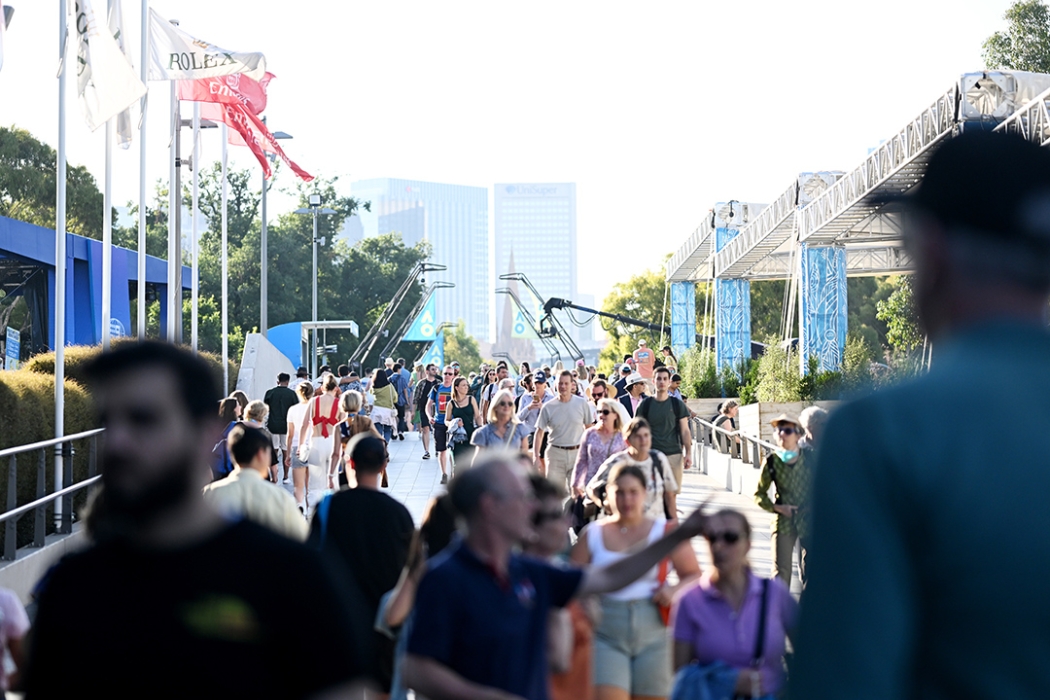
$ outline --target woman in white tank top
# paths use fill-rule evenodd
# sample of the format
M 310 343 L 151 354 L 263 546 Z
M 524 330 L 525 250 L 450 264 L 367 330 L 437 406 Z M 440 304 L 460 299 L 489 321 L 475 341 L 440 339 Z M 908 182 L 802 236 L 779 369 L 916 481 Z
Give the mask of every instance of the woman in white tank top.
M 666 623 L 660 608 L 668 609 L 676 592 L 695 583 L 701 573 L 689 541 L 676 548 L 669 559 L 677 574 L 680 583 L 669 585 L 666 581 L 667 566 L 655 567 L 640 579 L 624 588 L 601 597 L 602 618 L 595 632 L 594 652 L 595 700 L 625 700 L 629 698 L 665 698 L 671 691 L 671 662 Z M 589 524 L 572 550 L 571 559 L 575 564 L 602 566 L 613 563 L 661 538 L 668 527 L 667 520 L 645 516 L 647 498 L 646 473 L 636 466 L 624 464 L 615 467 L 608 477 L 607 498 L 613 509 L 613 517 Z

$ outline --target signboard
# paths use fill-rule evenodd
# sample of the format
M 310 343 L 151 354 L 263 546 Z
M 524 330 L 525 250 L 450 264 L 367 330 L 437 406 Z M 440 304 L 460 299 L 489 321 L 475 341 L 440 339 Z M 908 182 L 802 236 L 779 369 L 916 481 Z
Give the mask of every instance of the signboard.
M 6 333 L 6 346 L 4 368 L 7 370 L 14 370 L 19 368 L 20 362 L 20 330 L 8 326 Z

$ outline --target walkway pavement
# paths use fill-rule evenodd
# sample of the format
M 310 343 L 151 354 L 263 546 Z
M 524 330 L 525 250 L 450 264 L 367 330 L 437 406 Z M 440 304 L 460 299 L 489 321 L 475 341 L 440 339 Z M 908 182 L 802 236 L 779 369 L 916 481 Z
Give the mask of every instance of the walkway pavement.
M 734 508 L 746 514 L 752 526 L 752 546 L 749 557 L 754 570 L 760 576 L 772 575 L 772 556 L 770 530 L 772 515 L 759 508 L 750 497 L 739 495 L 726 490 L 724 484 L 694 470 L 684 474 L 683 488 L 678 500 L 679 513 L 688 514 L 706 500 L 708 512 L 724 508 Z M 385 492 L 405 504 L 418 526 L 431 499 L 444 493 L 446 488 L 440 483 L 441 473 L 436 453 L 428 460 L 422 460 L 423 450 L 418 432 L 407 433 L 404 441 L 395 440 L 389 445 L 390 463 L 388 470 L 389 487 Z M 702 570 L 707 570 L 711 565 L 708 547 L 702 539 L 698 538 L 693 542 Z M 800 590 L 796 567 L 792 587 L 796 592 Z

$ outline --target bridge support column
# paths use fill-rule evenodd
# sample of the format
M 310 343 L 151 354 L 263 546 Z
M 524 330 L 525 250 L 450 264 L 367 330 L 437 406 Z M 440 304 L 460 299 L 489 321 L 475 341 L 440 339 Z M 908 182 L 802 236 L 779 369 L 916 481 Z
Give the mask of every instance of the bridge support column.
M 751 336 L 750 281 L 737 279 L 716 279 L 714 287 L 716 366 L 720 371 L 727 364 L 739 373 L 744 361 L 751 358 Z M 720 251 L 739 234 L 740 228 L 746 221 L 745 213 L 748 206 L 735 201 L 715 205 L 715 251 Z
M 721 368 L 728 365 L 739 372 L 743 362 L 751 357 L 750 281 L 746 280 L 727 280 L 717 279 L 715 285 L 716 367 Z
M 835 371 L 841 367 L 846 339 L 848 318 L 847 295 L 846 252 L 842 246 L 811 247 L 803 243 L 799 247 L 801 269 L 799 289 L 799 338 L 801 371 L 807 373 L 810 357 L 817 357 L 820 371 Z
M 695 283 L 691 281 L 673 282 L 670 289 L 671 305 L 671 347 L 676 356 L 694 346 L 696 338 Z

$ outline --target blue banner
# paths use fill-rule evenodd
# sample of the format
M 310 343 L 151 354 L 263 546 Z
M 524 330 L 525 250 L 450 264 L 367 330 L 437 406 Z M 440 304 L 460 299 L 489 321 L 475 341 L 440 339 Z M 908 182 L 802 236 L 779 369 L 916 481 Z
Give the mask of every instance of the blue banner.
M 435 300 L 432 295 L 427 301 L 419 315 L 412 324 L 408 330 L 403 340 L 408 341 L 433 341 L 437 336 L 435 317 Z
M 440 369 L 444 367 L 444 333 L 440 333 L 419 362 L 425 367 L 430 364 L 434 364 Z

